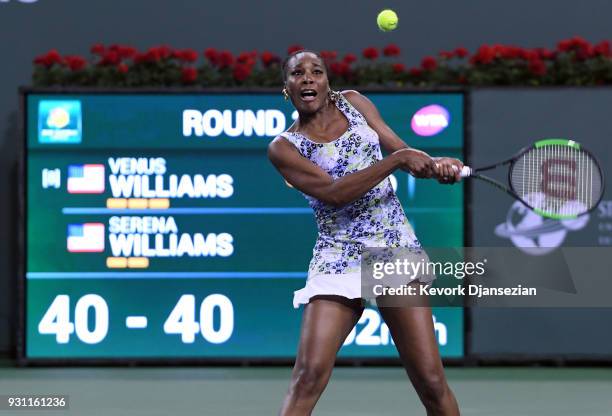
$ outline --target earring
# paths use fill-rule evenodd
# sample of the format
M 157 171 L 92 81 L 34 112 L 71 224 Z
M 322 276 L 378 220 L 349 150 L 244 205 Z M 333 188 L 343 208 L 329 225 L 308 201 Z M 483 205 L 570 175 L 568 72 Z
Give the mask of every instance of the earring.
M 285 100 L 289 100 L 289 95 L 286 88 L 285 87 L 282 91 L 282 95 L 283 95 Z

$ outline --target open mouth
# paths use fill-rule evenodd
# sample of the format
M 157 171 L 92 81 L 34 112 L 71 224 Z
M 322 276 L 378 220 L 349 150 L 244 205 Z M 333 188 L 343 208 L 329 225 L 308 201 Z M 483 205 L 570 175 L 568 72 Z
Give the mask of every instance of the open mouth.
M 317 94 L 317 92 L 313 89 L 305 89 L 301 91 L 300 95 L 302 100 L 305 101 L 312 101 L 316 98 Z

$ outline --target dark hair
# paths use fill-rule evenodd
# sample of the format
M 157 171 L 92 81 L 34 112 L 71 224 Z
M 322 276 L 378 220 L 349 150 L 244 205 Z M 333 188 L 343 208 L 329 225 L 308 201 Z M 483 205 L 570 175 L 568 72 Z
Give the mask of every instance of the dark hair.
M 283 82 L 286 82 L 287 76 L 286 72 L 288 64 L 291 59 L 297 55 L 301 53 L 309 53 L 313 54 L 322 61 L 325 68 L 325 73 L 329 73 L 326 62 L 319 53 L 312 50 L 306 49 L 301 49 L 296 51 L 295 51 L 288 55 L 283 61 L 281 66 L 282 72 L 282 76 Z

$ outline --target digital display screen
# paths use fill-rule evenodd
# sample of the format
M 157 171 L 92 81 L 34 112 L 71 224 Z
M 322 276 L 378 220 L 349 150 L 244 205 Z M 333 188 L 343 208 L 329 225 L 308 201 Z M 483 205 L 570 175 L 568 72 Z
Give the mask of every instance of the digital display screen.
M 290 104 L 277 93 L 153 93 L 84 94 L 26 93 L 26 190 L 25 359 L 60 359 L 287 358 L 295 356 L 302 312 L 292 307 L 293 292 L 304 286 L 317 230 L 313 214 L 302 194 L 288 185 L 266 158 L 267 143 L 289 127 L 297 115 Z M 391 128 L 410 145 L 432 154 L 463 158 L 463 96 L 458 93 L 403 93 L 367 93 Z M 432 180 L 417 180 L 399 170 L 390 178 L 415 232 L 425 247 L 463 247 L 463 187 L 441 185 Z M 389 333 L 376 308 L 368 307 L 339 353 L 339 357 L 398 357 Z M 463 356 L 463 310 L 459 308 L 434 308 L 436 334 L 443 357 Z

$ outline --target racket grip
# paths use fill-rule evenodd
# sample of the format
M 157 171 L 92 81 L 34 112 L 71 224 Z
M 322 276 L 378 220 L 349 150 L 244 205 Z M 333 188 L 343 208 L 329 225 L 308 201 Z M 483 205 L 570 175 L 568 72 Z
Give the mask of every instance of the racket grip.
M 463 167 L 460 174 L 462 178 L 468 177 L 471 176 L 472 172 L 472 169 L 468 166 L 463 166 Z
M 471 176 L 472 172 L 472 169 L 468 166 L 466 166 L 464 165 L 461 170 L 460 175 L 463 178 Z M 457 171 L 457 167 L 453 165 L 452 167 L 455 172 Z M 436 162 L 436 167 L 438 167 L 438 165 Z

